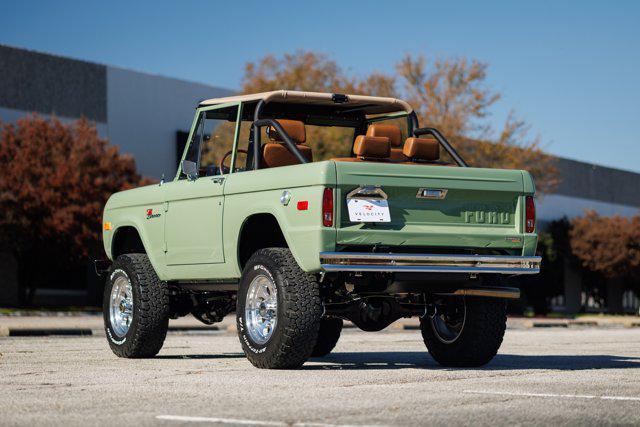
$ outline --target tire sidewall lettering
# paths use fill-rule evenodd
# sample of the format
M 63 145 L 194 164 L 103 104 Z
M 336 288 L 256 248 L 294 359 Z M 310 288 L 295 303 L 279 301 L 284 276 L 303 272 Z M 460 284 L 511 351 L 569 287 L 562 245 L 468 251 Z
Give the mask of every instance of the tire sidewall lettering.
M 136 320 L 135 308 L 134 311 L 131 326 L 124 337 L 120 338 L 113 332 L 110 320 L 106 313 L 108 313 L 109 309 L 107 305 L 105 316 L 105 331 L 108 339 L 114 344 L 120 346 L 126 343 L 128 337 L 132 332 L 135 326 Z M 135 301 L 135 296 L 136 294 L 135 285 L 128 273 L 121 267 L 114 268 L 110 275 L 108 280 L 109 284 L 108 289 L 108 294 L 105 292 L 106 295 L 110 295 L 114 280 L 120 275 L 126 277 L 131 283 Z M 102 303 L 106 305 L 109 303 L 108 297 L 105 297 L 105 301 Z

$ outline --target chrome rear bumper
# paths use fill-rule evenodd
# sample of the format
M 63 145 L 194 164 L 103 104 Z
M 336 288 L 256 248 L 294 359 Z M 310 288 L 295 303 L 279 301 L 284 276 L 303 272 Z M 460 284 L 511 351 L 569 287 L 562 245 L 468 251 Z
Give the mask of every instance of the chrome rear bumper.
M 364 272 L 409 272 L 442 273 L 487 273 L 513 275 L 526 274 L 536 274 L 540 272 L 541 256 L 504 256 L 428 254 L 378 253 L 336 252 L 321 252 L 320 257 L 321 266 L 324 271 L 331 272 L 341 271 Z

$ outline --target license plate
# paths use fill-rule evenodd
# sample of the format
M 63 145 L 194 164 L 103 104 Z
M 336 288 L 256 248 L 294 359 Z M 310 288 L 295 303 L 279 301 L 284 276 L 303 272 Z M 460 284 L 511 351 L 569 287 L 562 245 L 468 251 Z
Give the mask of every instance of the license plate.
M 353 199 L 348 199 L 347 204 L 349 215 L 350 222 L 391 222 L 388 200 L 380 199 L 363 199 L 355 198 Z

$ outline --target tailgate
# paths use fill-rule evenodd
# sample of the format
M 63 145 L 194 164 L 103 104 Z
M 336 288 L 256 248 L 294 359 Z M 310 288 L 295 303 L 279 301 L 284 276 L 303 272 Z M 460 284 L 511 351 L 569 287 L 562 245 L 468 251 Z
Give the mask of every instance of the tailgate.
M 337 193 L 337 244 L 342 245 L 384 245 L 506 248 L 522 248 L 520 206 L 524 190 L 524 179 L 522 171 L 438 166 L 396 164 L 369 162 L 336 162 L 338 188 Z M 379 186 L 386 193 L 392 222 L 381 223 L 354 223 L 349 220 L 346 202 L 347 195 L 355 189 L 364 186 Z

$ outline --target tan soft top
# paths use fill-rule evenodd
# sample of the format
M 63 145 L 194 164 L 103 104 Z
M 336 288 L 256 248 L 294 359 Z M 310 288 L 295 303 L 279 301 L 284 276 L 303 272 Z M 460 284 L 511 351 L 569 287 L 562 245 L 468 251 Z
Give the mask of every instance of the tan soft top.
M 347 108 L 362 109 L 365 114 L 371 114 L 388 113 L 402 111 L 409 113 L 413 111 L 410 105 L 404 101 L 393 98 L 356 95 L 345 94 L 349 100 L 343 103 L 338 103 L 334 102 L 332 93 L 309 92 L 284 90 L 210 99 L 201 102 L 199 106 L 204 106 L 222 104 L 232 102 L 247 102 L 263 100 L 268 102 L 294 103 L 333 106 L 339 105 L 343 108 Z

